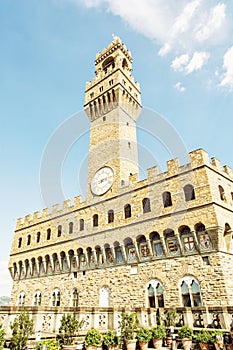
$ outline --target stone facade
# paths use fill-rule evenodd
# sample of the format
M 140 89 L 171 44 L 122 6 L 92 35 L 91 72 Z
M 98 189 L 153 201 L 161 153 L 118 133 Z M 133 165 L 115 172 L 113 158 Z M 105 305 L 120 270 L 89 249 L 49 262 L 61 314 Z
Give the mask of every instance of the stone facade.
M 115 38 L 111 44 L 96 57 L 96 76 L 92 82 L 87 83 L 85 98 L 85 110 L 91 121 L 90 150 L 88 169 L 87 200 L 83 201 L 81 197 L 76 197 L 72 205 L 70 200 L 64 201 L 62 209 L 55 205 L 51 213 L 45 208 L 42 213 L 37 212 L 17 221 L 9 262 L 9 268 L 13 281 L 11 305 L 37 306 L 39 310 L 50 309 L 52 314 L 62 307 L 97 308 L 126 308 L 132 310 L 136 308 L 153 312 L 154 308 L 190 307 L 194 310 L 219 307 L 225 308 L 233 305 L 233 282 L 232 278 L 233 248 L 232 234 L 233 172 L 228 166 L 223 167 L 215 157 L 210 160 L 207 153 L 202 148 L 189 153 L 190 163 L 180 166 L 178 160 L 174 159 L 167 162 L 167 172 L 159 173 L 156 167 L 147 170 L 147 179 L 139 181 L 138 175 L 136 129 L 136 120 L 140 112 L 140 88 L 131 75 L 132 67 L 131 55 L 119 38 Z M 229 326 L 231 314 L 221 327 Z M 101 193 L 96 196 L 96 190 L 91 184 L 99 187 Z M 105 172 L 112 168 L 112 179 Z M 98 180 L 93 184 L 94 175 Z M 104 169 L 102 173 L 98 173 L 99 169 Z M 58 328 L 53 325 L 53 331 Z

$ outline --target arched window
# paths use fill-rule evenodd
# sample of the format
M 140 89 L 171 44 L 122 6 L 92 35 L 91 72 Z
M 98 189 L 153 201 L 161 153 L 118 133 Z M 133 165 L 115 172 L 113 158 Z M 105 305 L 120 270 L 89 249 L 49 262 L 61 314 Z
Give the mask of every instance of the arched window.
M 84 229 L 84 219 L 80 219 L 79 221 L 80 231 L 83 231 Z
M 40 291 L 37 291 L 34 296 L 34 304 L 33 302 L 34 306 L 40 306 L 41 304 L 42 296 Z
M 60 306 L 60 291 L 59 289 L 55 289 L 52 294 L 52 306 Z
M 188 185 L 184 186 L 185 201 L 190 201 L 195 199 L 195 194 L 194 187 L 190 184 L 186 184 Z
M 108 223 L 110 223 L 114 222 L 114 211 L 113 210 L 109 210 L 108 213 Z
M 25 294 L 26 293 L 22 292 L 19 294 L 18 305 L 21 306 L 25 305 Z
M 47 229 L 47 240 L 50 240 L 51 236 L 51 229 L 49 229 L 51 228 Z
M 130 204 L 128 204 L 124 206 L 124 211 L 125 219 L 126 219 L 131 217 L 131 208 Z
M 21 248 L 22 244 L 22 237 L 20 237 L 18 241 L 18 248 Z
M 37 232 L 36 242 L 39 243 L 40 241 L 40 236 L 41 236 L 40 232 Z
M 57 237 L 60 237 L 62 234 L 62 227 L 60 224 L 57 229 Z
M 163 199 L 163 203 L 164 207 L 167 207 L 172 206 L 171 193 L 167 191 L 165 191 L 162 195 Z
M 150 199 L 148 198 L 144 198 L 142 201 L 143 213 L 147 213 L 151 211 L 150 203 Z
M 222 186 L 220 185 L 217 187 L 219 188 L 220 198 L 222 201 L 226 201 L 225 192 Z
M 105 286 L 100 289 L 99 304 L 100 307 L 109 307 L 110 305 L 110 291 L 108 287 Z
M 98 225 L 98 214 L 94 214 L 93 217 L 93 227 L 97 227 Z
M 30 245 L 31 243 L 31 235 L 28 235 L 27 238 L 27 245 Z
M 179 282 L 181 297 L 181 305 L 185 307 L 195 307 L 202 306 L 202 302 L 200 289 L 199 284 L 195 278 L 191 276 L 186 276 Z
M 157 280 L 151 280 L 147 285 L 147 307 L 156 308 L 163 308 L 164 306 L 164 290 L 162 284 Z
M 77 289 L 74 289 L 72 293 L 72 306 L 74 307 L 78 307 L 78 293 Z
M 104 72 L 107 73 L 109 67 L 110 67 L 114 68 L 115 66 L 114 58 L 111 56 L 109 57 L 103 62 L 102 67 Z
M 69 234 L 72 234 L 73 232 L 73 222 L 70 222 L 69 225 Z

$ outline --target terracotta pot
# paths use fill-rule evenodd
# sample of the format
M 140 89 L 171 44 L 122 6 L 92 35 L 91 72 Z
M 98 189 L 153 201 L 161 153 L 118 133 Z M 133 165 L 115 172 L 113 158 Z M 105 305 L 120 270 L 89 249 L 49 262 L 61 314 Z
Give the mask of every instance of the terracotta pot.
M 141 350 L 147 350 L 148 348 L 148 342 L 139 341 L 139 345 Z
M 114 350 L 118 349 L 118 345 L 114 344 L 112 345 L 110 345 L 108 346 L 108 350 Z
M 62 345 L 62 349 L 65 350 L 76 350 L 76 345 L 74 344 L 72 345 Z
M 133 339 L 131 340 L 125 339 L 126 349 L 129 350 L 135 350 L 136 348 L 137 339 Z
M 161 350 L 162 348 L 163 339 L 161 338 L 154 338 L 152 339 L 154 348 L 158 350 Z
M 182 341 L 182 343 L 184 350 L 190 350 L 192 345 L 192 339 L 187 338 L 183 338 Z
M 95 350 L 98 348 L 94 345 L 88 345 L 86 348 L 86 350 Z
M 200 349 L 203 350 L 209 350 L 209 344 L 207 343 L 199 343 Z

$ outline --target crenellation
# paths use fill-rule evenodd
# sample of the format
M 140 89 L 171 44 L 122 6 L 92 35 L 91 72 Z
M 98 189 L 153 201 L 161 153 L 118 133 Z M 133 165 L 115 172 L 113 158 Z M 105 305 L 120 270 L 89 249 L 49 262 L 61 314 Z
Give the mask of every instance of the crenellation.
M 66 199 L 63 203 L 63 210 L 66 209 L 70 209 L 71 205 L 71 201 L 69 198 L 67 201 Z
M 51 214 L 54 215 L 60 210 L 60 205 L 59 204 L 55 204 L 52 206 L 52 210 Z
M 173 159 L 172 159 L 168 161 L 167 162 L 167 176 L 173 176 L 178 174 L 179 172 L 179 159 L 177 158 Z
M 153 166 L 155 167 L 152 167 L 148 169 L 147 170 L 147 175 L 148 183 L 151 183 L 156 181 L 157 176 L 159 172 L 159 170 L 158 166 Z
M 233 171 L 229 166 L 225 165 L 224 164 L 223 168 L 226 174 L 229 175 L 233 180 Z
M 192 168 L 196 168 L 205 165 L 210 165 L 209 155 L 208 154 L 205 150 L 201 149 L 197 149 L 189 153 L 190 159 L 190 161 Z
M 218 171 L 222 172 L 223 170 L 222 164 L 221 163 L 217 158 L 213 157 L 211 159 L 211 163 Z
M 36 222 L 41 216 L 41 213 L 38 211 L 36 211 L 35 213 L 34 211 L 33 218 L 32 222 Z

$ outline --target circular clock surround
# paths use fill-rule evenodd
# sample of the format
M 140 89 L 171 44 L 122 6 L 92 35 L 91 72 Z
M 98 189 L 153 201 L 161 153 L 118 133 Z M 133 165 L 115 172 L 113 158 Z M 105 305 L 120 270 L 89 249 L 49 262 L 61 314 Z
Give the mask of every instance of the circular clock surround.
M 111 187 L 113 182 L 114 177 L 114 173 L 112 168 L 108 166 L 104 166 L 98 170 L 97 171 L 94 176 L 91 182 L 91 190 L 93 194 L 98 195 L 102 195 L 108 191 Z

